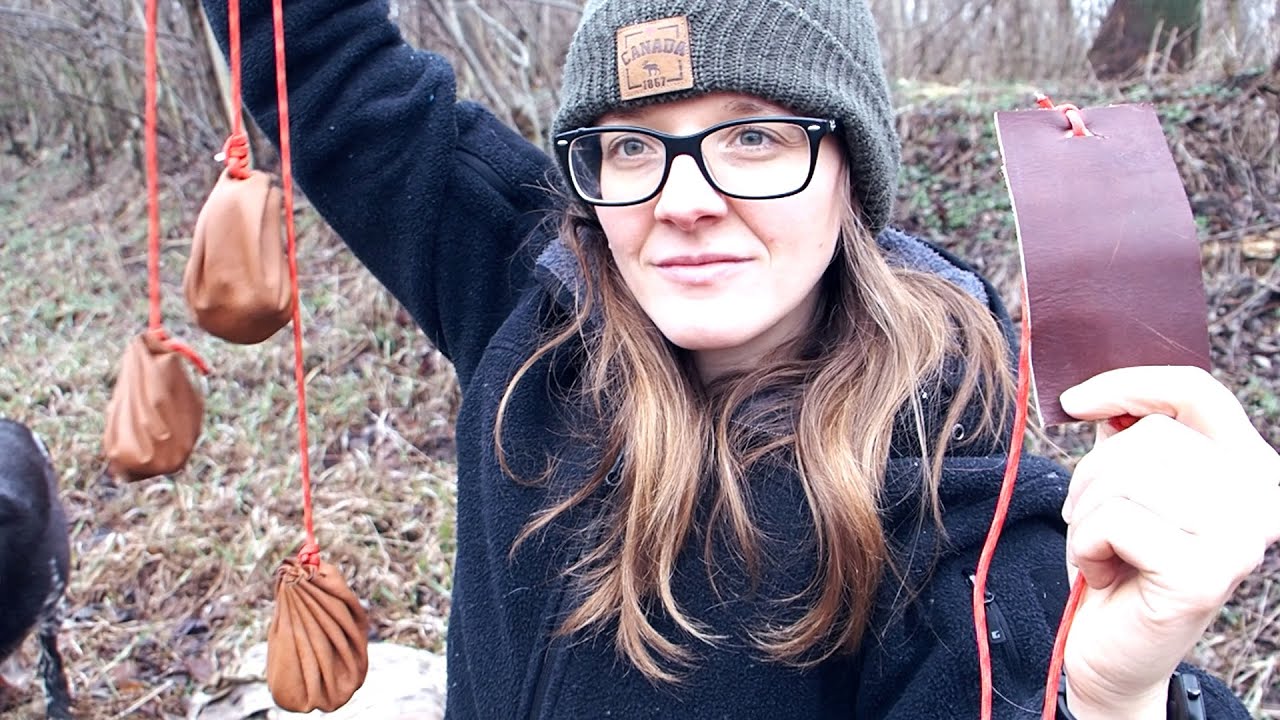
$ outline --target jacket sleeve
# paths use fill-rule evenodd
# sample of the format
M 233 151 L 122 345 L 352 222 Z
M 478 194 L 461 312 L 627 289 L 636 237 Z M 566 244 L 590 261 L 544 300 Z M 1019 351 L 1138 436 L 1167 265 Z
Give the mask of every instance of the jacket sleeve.
M 914 551 L 915 561 L 908 563 L 909 586 L 918 589 L 914 600 L 907 601 L 900 591 L 904 585 L 890 574 L 881 590 L 875 618 L 864 642 L 858 685 L 856 717 L 895 720 L 922 718 L 977 719 L 979 711 L 979 677 L 970 579 L 986 536 L 1003 472 L 1003 457 L 956 458 L 944 475 L 942 494 L 946 510 L 947 539 L 941 540 L 929 519 L 919 523 L 919 512 L 899 512 L 890 530 L 900 552 Z M 1053 642 L 1069 590 L 1065 566 L 1065 527 L 1059 514 L 1069 478 L 1067 471 L 1043 458 L 1023 457 L 1011 509 L 988 575 L 986 603 L 992 660 L 994 718 L 1026 720 L 1039 717 Z M 1206 707 L 1210 720 L 1248 720 L 1249 714 L 1224 684 L 1200 670 L 1183 665 L 1197 674 L 1205 691 Z M 936 547 L 943 549 L 935 562 L 924 561 Z M 905 511 L 912 503 L 898 503 Z
M 549 157 L 477 104 L 455 101 L 455 74 L 445 57 L 409 47 L 389 18 L 386 0 L 287 0 L 284 15 L 292 167 L 299 188 L 358 257 L 408 310 L 434 343 L 453 363 L 464 382 L 493 333 L 511 310 L 519 292 L 529 280 L 537 249 L 521 247 L 553 203 L 545 188 L 555 177 Z M 240 0 L 244 104 L 263 131 L 279 144 L 272 14 L 269 0 Z M 204 0 L 204 8 L 224 52 L 228 46 L 226 0 Z

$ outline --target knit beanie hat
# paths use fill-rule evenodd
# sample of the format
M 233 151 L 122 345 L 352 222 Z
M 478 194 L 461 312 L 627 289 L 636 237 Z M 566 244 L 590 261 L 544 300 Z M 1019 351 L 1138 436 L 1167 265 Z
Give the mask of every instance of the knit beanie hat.
M 895 193 L 900 152 L 874 21 L 865 0 L 587 0 L 564 65 L 561 106 L 553 122 L 553 134 L 590 125 L 607 112 L 722 91 L 742 92 L 780 104 L 803 116 L 838 118 L 842 128 L 854 193 L 864 212 L 867 227 L 876 234 L 889 222 Z

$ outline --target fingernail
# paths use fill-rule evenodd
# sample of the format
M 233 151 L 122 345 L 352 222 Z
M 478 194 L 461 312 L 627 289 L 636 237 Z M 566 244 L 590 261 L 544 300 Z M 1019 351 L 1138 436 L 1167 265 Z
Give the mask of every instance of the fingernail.
M 1061 513 L 1063 520 L 1070 525 L 1073 508 L 1073 503 L 1064 503 L 1062 508 Z
M 1075 401 L 1080 393 L 1079 386 L 1074 386 L 1063 391 L 1059 397 L 1059 402 L 1063 405 L 1064 409 Z

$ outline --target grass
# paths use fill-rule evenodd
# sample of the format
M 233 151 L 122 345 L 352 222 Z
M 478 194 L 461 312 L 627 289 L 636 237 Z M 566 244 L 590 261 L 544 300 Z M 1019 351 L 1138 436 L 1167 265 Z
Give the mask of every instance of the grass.
M 0 415 L 30 423 L 53 450 L 72 527 L 74 567 L 62 640 L 78 710 L 83 718 L 181 718 L 192 692 L 213 687 L 249 646 L 264 640 L 272 610 L 271 574 L 302 539 L 292 340 L 287 330 L 254 347 L 229 346 L 188 325 L 179 289 L 190 227 L 214 177 L 205 170 L 164 180 L 163 309 L 169 331 L 194 345 L 214 370 L 196 381 L 207 400 L 203 434 L 188 467 L 171 477 L 130 484 L 108 476 L 100 452 L 103 417 L 124 343 L 146 324 L 145 208 L 140 179 L 87 188 L 58 161 L 27 168 L 0 156 L 0 354 Z M 299 213 L 308 403 L 317 533 L 325 558 L 342 568 L 356 595 L 369 603 L 377 638 L 440 651 L 443 646 L 452 572 L 454 485 L 452 428 L 459 399 L 451 369 L 389 297 L 304 204 Z M 1247 256 L 1240 247 L 1280 229 L 1276 172 L 1262 129 L 1275 118 L 1274 107 L 1213 88 L 1164 95 L 1139 87 L 1134 99 L 1159 101 L 1205 240 L 1216 372 L 1239 396 L 1269 441 L 1280 445 L 1280 272 L 1274 255 Z M 904 175 L 900 224 L 948 245 L 986 271 L 1008 299 L 1016 297 L 1016 246 L 990 125 L 991 111 L 1030 105 L 1025 87 L 985 92 L 928 86 L 903 101 Z M 1194 652 L 1195 659 L 1226 679 L 1260 719 L 1280 720 L 1280 558 L 1274 553 L 1242 586 Z M 1035 446 L 1071 464 L 1087 447 L 1087 429 L 1070 427 L 1037 437 Z M 41 717 L 37 688 L 10 715 L 20 720 Z M 1089 102 L 1051 88 L 1059 101 Z M 125 168 L 107 177 L 135 178 Z
M 0 415 L 31 424 L 53 450 L 71 523 L 74 565 L 63 637 L 64 653 L 81 718 L 184 718 L 186 696 L 230 667 L 248 646 L 263 640 L 272 610 L 272 571 L 303 540 L 292 339 L 287 329 L 257 347 L 233 347 L 188 325 L 179 289 L 189 224 L 176 219 L 194 208 L 183 208 L 164 223 L 163 309 L 169 332 L 194 345 L 214 370 L 196 381 L 206 400 L 203 434 L 186 469 L 169 477 L 128 484 L 108 476 L 100 453 L 103 417 L 125 341 L 147 325 L 145 215 L 136 190 L 112 186 L 84 189 L 52 163 L 33 170 L 4 165 L 0 189 L 0 263 L 6 312 L 0 320 Z M 370 602 L 378 638 L 441 651 L 452 569 L 452 512 L 454 492 L 451 429 L 458 399 L 451 370 L 334 237 L 311 216 L 302 233 L 300 262 L 303 272 L 309 415 L 317 535 L 326 559 L 344 569 L 356 595 Z M 12 717 L 41 717 L 38 691 Z M 185 195 L 199 197 L 198 187 L 185 187 Z M 169 186 L 165 203 L 179 195 Z

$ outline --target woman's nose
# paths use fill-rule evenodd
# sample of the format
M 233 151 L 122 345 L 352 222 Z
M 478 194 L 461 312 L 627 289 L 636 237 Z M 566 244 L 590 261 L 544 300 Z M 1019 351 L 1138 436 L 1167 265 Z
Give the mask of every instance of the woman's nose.
M 654 211 L 656 219 L 674 224 L 682 229 L 689 230 L 703 217 L 718 217 L 727 211 L 726 199 L 707 181 L 692 156 L 682 155 L 674 158 L 666 181 L 659 194 Z

